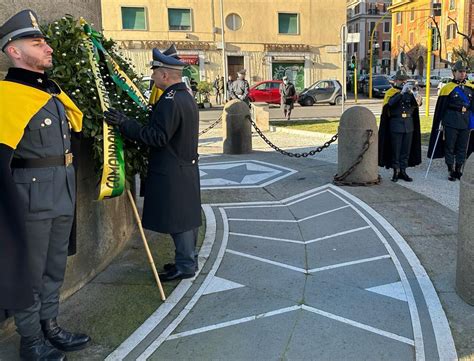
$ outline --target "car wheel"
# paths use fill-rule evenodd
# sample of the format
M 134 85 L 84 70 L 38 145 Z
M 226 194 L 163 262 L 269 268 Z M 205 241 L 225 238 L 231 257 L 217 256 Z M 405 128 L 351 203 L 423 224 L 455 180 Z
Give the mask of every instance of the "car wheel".
M 314 102 L 313 98 L 309 97 L 304 98 L 301 104 L 303 106 L 313 106 L 315 102 Z
M 329 104 L 333 105 L 341 105 L 342 103 L 342 96 L 337 96 L 334 101 L 335 102 Z

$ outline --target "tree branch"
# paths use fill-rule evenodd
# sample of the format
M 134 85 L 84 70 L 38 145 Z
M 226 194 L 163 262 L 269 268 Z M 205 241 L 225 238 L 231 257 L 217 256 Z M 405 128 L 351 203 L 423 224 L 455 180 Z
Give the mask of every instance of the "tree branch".
M 431 17 L 431 18 L 435 25 L 439 36 L 439 58 L 441 63 L 444 63 L 449 65 L 450 66 L 454 65 L 449 61 L 445 59 L 442 58 L 442 35 L 438 24 L 434 16 Z
M 460 32 L 459 29 L 458 24 L 456 20 L 448 16 L 448 19 L 452 21 L 455 25 L 456 26 L 456 30 L 457 34 L 461 35 L 463 38 L 467 40 L 468 44 L 469 51 L 470 50 L 474 50 L 474 46 L 471 37 L 465 34 Z

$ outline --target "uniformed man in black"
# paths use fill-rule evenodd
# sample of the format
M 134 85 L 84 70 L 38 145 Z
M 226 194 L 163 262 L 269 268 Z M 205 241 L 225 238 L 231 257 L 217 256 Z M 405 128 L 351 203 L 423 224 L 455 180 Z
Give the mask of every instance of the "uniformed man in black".
M 127 138 L 146 144 L 150 149 L 149 165 L 144 196 L 143 223 L 144 228 L 158 232 L 171 234 L 176 247 L 175 264 L 165 265 L 166 272 L 159 275 L 162 281 L 168 281 L 194 277 L 197 267 L 196 246 L 198 231 L 201 224 L 201 209 L 200 186 L 198 163 L 198 143 L 199 115 L 197 105 L 182 79 L 182 71 L 185 65 L 180 60 L 163 54 L 157 49 L 153 49 L 153 60 L 151 64 L 153 71 L 152 77 L 154 84 L 164 92 L 155 106 L 148 125 L 144 126 L 113 109 L 105 112 L 107 122 L 118 127 Z
M 467 68 L 463 61 L 457 61 L 453 67 L 453 79 L 441 89 L 437 102 L 434 116 L 429 148 L 428 153 L 428 157 L 440 158 L 444 156 L 448 171 L 448 180 L 453 181 L 461 178 L 463 165 L 467 155 L 471 153 L 473 149 L 473 138 L 470 143 L 470 119 L 473 113 L 474 103 L 474 85 L 466 81 L 467 75 Z M 439 131 L 441 133 L 438 138 Z
M 392 181 L 396 182 L 400 179 L 411 183 L 413 180 L 406 172 L 407 167 L 411 167 L 421 163 L 420 123 L 418 109 L 422 101 L 421 97 L 413 88 L 413 84 L 407 83 L 408 77 L 403 71 L 398 71 L 394 79 L 395 83 L 393 88 L 388 90 L 385 96 L 379 132 L 379 166 L 392 167 L 393 171 Z
M 245 78 L 246 74 L 246 70 L 242 69 L 237 73 L 238 77 L 232 84 L 230 91 L 230 99 L 238 99 L 245 102 L 245 103 L 250 104 L 249 93 L 249 84 L 247 80 Z
M 82 127 L 82 113 L 56 83 L 50 80 L 45 72 L 52 67 L 52 49 L 45 41 L 34 12 L 25 9 L 8 20 L 0 28 L 0 47 L 14 65 L 9 70 L 4 81 L 0 81 L 0 145 L 2 158 L 10 157 L 10 170 L 0 175 L 4 179 L 11 179 L 15 186 L 12 190 L 15 201 L 10 203 L 13 212 L 19 211 L 26 235 L 27 264 L 22 265 L 25 269 L 30 268 L 30 279 L 32 287 L 33 301 L 28 307 L 14 310 L 15 325 L 21 337 L 20 355 L 23 360 L 65 360 L 64 352 L 83 348 L 91 341 L 87 335 L 71 333 L 59 327 L 56 320 L 59 306 L 60 288 L 63 282 L 68 252 L 69 239 L 74 216 L 76 187 L 75 182 L 75 172 L 72 166 L 71 131 L 80 132 Z M 7 255 L 13 250 L 1 248 Z

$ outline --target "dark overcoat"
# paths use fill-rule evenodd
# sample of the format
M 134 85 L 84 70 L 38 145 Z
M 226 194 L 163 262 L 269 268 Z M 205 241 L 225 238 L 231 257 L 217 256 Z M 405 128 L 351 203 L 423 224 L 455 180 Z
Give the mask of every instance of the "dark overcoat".
M 142 126 L 133 120 L 127 120 L 120 127 L 121 132 L 127 137 L 147 145 L 150 149 L 149 164 L 144 197 L 143 224 L 144 228 L 163 233 L 181 233 L 199 227 L 201 223 L 201 209 L 200 182 L 198 164 L 198 145 L 199 115 L 196 102 L 189 93 L 184 83 L 178 83 L 167 88 L 155 106 L 148 125 Z

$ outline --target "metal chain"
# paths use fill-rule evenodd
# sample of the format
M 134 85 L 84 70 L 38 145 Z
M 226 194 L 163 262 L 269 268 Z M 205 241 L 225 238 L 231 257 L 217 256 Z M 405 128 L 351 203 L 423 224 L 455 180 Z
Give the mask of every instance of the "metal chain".
M 334 142 L 338 139 L 338 134 L 333 135 L 330 140 L 326 142 L 321 146 L 320 146 L 315 149 L 308 152 L 298 153 L 289 152 L 282 149 L 277 146 L 270 141 L 257 126 L 254 120 L 249 117 L 248 118 L 254 128 L 258 134 L 265 142 L 267 144 L 276 151 L 286 156 L 291 157 L 299 158 L 301 157 L 305 158 L 309 156 L 314 156 L 315 154 L 320 152 L 327 148 Z
M 335 185 L 358 186 L 367 186 L 379 184 L 381 181 L 380 175 L 378 175 L 377 179 L 373 181 L 363 182 L 348 182 L 344 181 L 355 169 L 362 161 L 365 154 L 369 149 L 372 143 L 371 139 L 373 135 L 373 130 L 369 129 L 367 131 L 367 139 L 364 144 L 362 151 L 352 166 L 345 172 L 341 175 L 335 175 L 333 182 Z
M 212 129 L 219 124 L 222 120 L 222 115 L 220 115 L 218 119 L 208 127 L 200 132 L 199 132 L 198 136 L 200 136 L 206 133 Z

